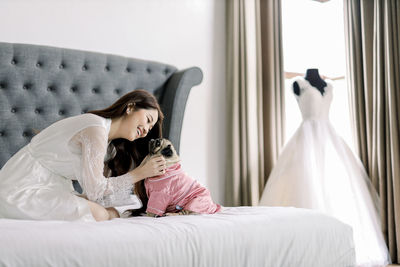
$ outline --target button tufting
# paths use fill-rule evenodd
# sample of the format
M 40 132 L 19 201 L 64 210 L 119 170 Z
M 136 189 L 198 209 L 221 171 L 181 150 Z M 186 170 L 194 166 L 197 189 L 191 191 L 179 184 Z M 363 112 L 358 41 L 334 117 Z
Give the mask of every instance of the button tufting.
M 78 87 L 74 86 L 70 88 L 70 91 L 74 93 L 77 91 L 77 88 Z
M 35 111 L 33 111 L 37 114 L 40 114 L 41 110 L 40 112 L 40 109 L 35 109 Z
M 23 132 L 22 135 L 24 137 L 28 137 L 29 134 L 27 132 Z
M 36 65 L 36 67 L 41 67 L 43 65 L 39 62 L 37 62 Z
M 169 73 L 169 69 L 165 69 L 164 72 L 164 74 L 168 74 Z
M 59 65 L 60 70 L 61 69 L 64 69 L 65 65 L 63 63 Z
M 0 88 L 3 89 L 5 88 L 5 85 L 4 84 L 0 84 Z
M 105 71 L 108 71 L 106 72 L 110 71 L 110 67 L 108 66 L 107 66 L 105 67 Z
M 12 108 L 11 111 L 12 113 L 16 113 L 16 108 Z
M 49 86 L 48 88 L 47 86 L 47 91 L 51 92 L 52 91 L 55 89 L 51 86 Z
M 23 85 L 23 89 L 26 90 L 30 89 L 29 88 L 29 86 L 27 85 Z
M 61 110 L 57 113 L 60 115 L 64 115 L 65 112 L 62 110 Z
M 12 60 L 11 63 L 12 65 L 16 65 L 17 61 L 16 63 L 16 60 Z
M 92 91 L 92 93 L 97 94 L 99 92 L 98 88 L 93 88 Z
M 85 65 L 83 65 L 82 70 L 85 71 L 89 68 Z
M 128 66 L 126 69 L 126 73 L 127 71 L 128 73 L 132 71 L 131 70 Z
M 120 94 L 120 90 L 119 89 L 115 89 L 114 91 L 116 94 Z
M 145 70 L 149 73 L 151 73 L 152 72 L 150 68 L 148 68 Z
M 4 132 L 1 131 L 0 134 L 0 136 L 4 136 Z

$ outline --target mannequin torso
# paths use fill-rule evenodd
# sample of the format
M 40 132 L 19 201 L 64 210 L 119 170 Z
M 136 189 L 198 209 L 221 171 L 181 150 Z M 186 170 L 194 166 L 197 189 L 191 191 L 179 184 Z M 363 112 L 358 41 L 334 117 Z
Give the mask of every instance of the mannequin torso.
M 307 69 L 306 75 L 305 78 L 312 86 L 318 89 L 321 92 L 322 96 L 325 92 L 324 88 L 328 85 L 327 84 L 319 75 L 318 69 Z M 293 85 L 293 90 L 296 95 L 300 95 L 300 90 L 299 86 L 297 82 L 294 82 Z

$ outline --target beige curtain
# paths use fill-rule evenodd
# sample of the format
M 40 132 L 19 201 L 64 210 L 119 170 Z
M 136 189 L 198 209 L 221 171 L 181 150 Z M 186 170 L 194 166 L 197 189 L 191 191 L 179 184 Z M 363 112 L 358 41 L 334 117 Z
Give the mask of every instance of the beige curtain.
M 281 63 L 280 33 L 273 33 L 277 30 L 280 31 L 280 19 L 279 1 L 255 0 L 226 0 L 227 37 L 226 41 L 227 49 L 227 76 L 227 153 L 225 205 L 257 205 L 264 187 L 267 173 L 273 164 L 271 160 L 277 149 L 276 141 L 281 139 L 281 119 L 282 101 L 280 89 L 283 79 Z M 265 90 L 270 90 L 274 92 L 265 93 Z M 270 23 L 273 25 L 261 25 L 264 23 Z M 263 31 L 268 31 L 265 37 Z M 280 82 L 275 82 L 278 76 Z M 272 17 L 263 18 L 264 15 Z M 275 36 L 280 37 L 276 41 Z M 281 73 L 277 76 L 275 72 Z
M 345 0 L 344 5 L 347 55 L 348 61 L 348 71 L 352 116 L 355 127 L 354 131 L 357 151 L 381 197 L 381 211 L 382 229 L 386 237 L 393 263 L 400 262 L 400 146 L 399 142 L 400 136 L 400 19 L 400 0 Z
M 264 137 L 264 177 L 261 181 L 261 195 L 269 175 L 276 162 L 284 143 L 285 125 L 284 116 L 285 104 L 285 90 L 283 60 L 282 35 L 281 0 L 261 0 L 261 16 L 262 58 L 263 96 L 263 117 Z

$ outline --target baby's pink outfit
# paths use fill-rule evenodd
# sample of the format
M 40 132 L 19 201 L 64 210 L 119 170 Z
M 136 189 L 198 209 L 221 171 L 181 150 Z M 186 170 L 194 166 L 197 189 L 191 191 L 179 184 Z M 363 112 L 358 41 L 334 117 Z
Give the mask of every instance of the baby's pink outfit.
M 187 210 L 199 213 L 214 213 L 220 211 L 221 207 L 220 205 L 214 203 L 208 190 L 182 171 L 180 163 L 176 163 L 168 168 L 167 169 L 165 174 L 158 176 L 145 179 L 145 185 L 148 198 L 149 198 L 146 211 L 161 216 L 167 212 L 176 212 L 182 210 Z

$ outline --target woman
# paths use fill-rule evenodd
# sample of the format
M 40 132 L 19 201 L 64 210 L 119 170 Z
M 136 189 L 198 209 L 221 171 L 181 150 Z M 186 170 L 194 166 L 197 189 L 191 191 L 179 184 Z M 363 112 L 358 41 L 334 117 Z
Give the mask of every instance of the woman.
M 154 96 L 144 90 L 135 90 L 123 96 L 108 108 L 95 111 L 61 120 L 51 125 L 32 138 L 31 142 L 15 154 L 3 167 L 0 171 L 0 218 L 43 220 L 67 220 L 102 221 L 117 217 L 118 213 L 111 207 L 120 205 L 129 204 L 133 187 L 142 200 L 145 209 L 147 201 L 144 192 L 143 179 L 165 173 L 165 161 L 162 156 L 153 157 L 143 162 L 144 157 L 148 154 L 148 139 L 161 137 L 163 116 L 162 112 Z M 81 197 L 74 191 L 71 180 L 78 180 L 83 190 Z

